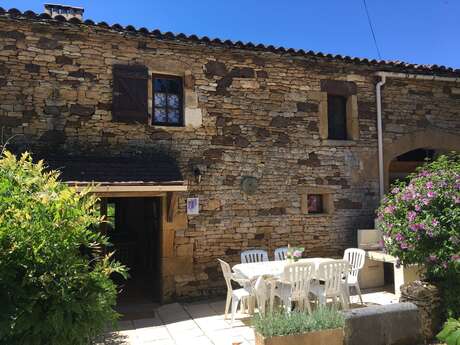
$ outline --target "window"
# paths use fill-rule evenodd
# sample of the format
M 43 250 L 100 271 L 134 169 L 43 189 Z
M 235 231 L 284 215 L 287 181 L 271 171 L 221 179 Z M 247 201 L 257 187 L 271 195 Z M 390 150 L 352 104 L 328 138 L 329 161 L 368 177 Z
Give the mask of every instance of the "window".
M 114 120 L 119 122 L 134 123 L 132 122 L 148 123 L 148 70 L 145 66 L 135 65 L 115 65 L 113 68 L 113 102 L 112 115 Z
M 107 212 L 106 219 L 108 223 L 107 226 L 108 230 L 113 231 L 115 230 L 116 222 L 116 203 L 114 202 L 108 202 L 107 205 Z
M 347 99 L 345 96 L 331 95 L 327 94 L 328 124 L 328 138 L 338 140 L 347 140 Z
M 182 78 L 173 76 L 153 75 L 152 82 L 153 80 L 153 124 L 157 125 L 176 126 L 181 126 L 183 123 L 183 93 Z
M 323 201 L 323 195 L 319 194 L 309 194 L 308 197 L 308 213 L 311 214 L 315 214 L 322 213 L 324 212 Z
M 311 216 L 318 216 L 322 217 L 331 215 L 334 211 L 334 189 L 330 187 L 322 186 L 307 186 L 305 187 L 300 187 L 301 199 L 301 210 L 303 214 Z

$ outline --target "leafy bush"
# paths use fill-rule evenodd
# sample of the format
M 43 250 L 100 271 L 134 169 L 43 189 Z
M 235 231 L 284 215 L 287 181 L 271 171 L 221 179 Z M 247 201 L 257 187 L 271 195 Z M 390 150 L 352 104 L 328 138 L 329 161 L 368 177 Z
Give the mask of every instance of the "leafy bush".
M 447 343 L 447 345 L 460 345 L 460 320 L 455 320 L 457 319 L 450 318 L 444 325 L 444 326 L 441 332 L 437 335 L 437 339 Z
M 110 255 L 101 256 L 101 247 L 108 244 L 105 237 L 93 230 L 102 220 L 95 207 L 97 199 L 87 191 L 80 193 L 57 180 L 58 172 L 44 172 L 43 163 L 34 164 L 29 154 L 24 154 L 18 159 L 7 151 L 0 160 L 0 338 L 0 344 L 37 345 L 75 345 L 86 344 L 106 327 L 108 322 L 114 321 L 117 315 L 113 308 L 116 301 L 116 287 L 109 277 L 114 272 L 126 275 L 124 267 L 110 259 Z
M 265 337 L 266 337 L 300 334 L 315 331 L 329 329 L 343 328 L 344 324 L 344 317 L 341 312 L 333 308 L 321 307 L 313 311 L 311 315 L 305 312 L 300 312 L 294 311 L 289 314 L 280 312 L 269 314 L 265 316 L 257 315 L 253 318 L 253 325 L 256 331 Z
M 460 281 L 460 156 L 453 154 L 449 156 L 441 156 L 435 161 L 426 164 L 415 173 L 409 176 L 409 183 L 398 182 L 384 199 L 378 211 L 379 227 L 384 233 L 384 247 L 391 255 L 396 256 L 403 264 L 423 264 L 426 269 L 427 278 L 432 281 L 441 281 L 445 291 L 445 296 L 448 301 L 451 294 L 454 298 L 456 294 L 453 289 Z M 457 297 L 446 302 L 460 305 L 460 298 Z

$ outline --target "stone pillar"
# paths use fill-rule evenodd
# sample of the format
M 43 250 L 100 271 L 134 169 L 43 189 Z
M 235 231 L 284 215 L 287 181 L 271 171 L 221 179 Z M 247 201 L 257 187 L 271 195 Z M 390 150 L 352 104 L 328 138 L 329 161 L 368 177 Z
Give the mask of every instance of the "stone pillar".
M 426 341 L 433 339 L 439 330 L 442 322 L 441 313 L 441 300 L 439 291 L 437 287 L 426 282 L 420 281 L 415 281 L 401 286 L 401 293 L 400 302 L 410 302 L 414 304 L 418 307 L 420 313 L 422 328 L 422 333 Z

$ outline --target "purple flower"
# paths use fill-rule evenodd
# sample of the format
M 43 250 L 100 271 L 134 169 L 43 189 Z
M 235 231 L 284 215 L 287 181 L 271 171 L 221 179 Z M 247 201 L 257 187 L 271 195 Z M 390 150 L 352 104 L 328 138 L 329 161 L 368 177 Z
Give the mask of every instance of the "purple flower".
M 431 262 L 436 262 L 437 260 L 437 256 L 433 254 L 432 255 L 428 255 L 430 256 L 426 259 Z
M 435 219 L 432 220 L 432 224 L 435 228 L 436 227 L 439 225 L 439 221 Z
M 418 230 L 418 226 L 417 225 L 419 224 L 410 224 L 409 227 L 411 231 L 416 232 Z
M 429 237 L 431 238 L 434 237 L 434 234 L 432 230 L 429 230 L 426 232 L 428 236 Z
M 448 266 L 447 262 L 443 262 L 442 265 L 445 270 L 446 268 L 447 270 Z
M 451 258 L 452 261 L 460 261 L 460 255 L 456 254 L 458 255 L 452 255 Z
M 430 200 L 425 198 L 423 199 L 422 200 L 423 204 L 425 205 L 429 205 L 430 201 Z
M 454 203 L 459 204 L 460 202 L 460 197 L 456 196 L 454 198 Z
M 420 211 L 421 210 L 421 206 L 417 204 L 414 206 L 414 207 L 416 211 Z
M 397 233 L 395 237 L 395 239 L 397 242 L 401 242 L 405 240 L 405 238 L 401 233 Z
M 293 252 L 293 256 L 295 257 L 299 257 L 299 259 L 302 255 L 302 252 L 298 250 L 296 250 Z
M 404 250 L 408 249 L 409 246 L 408 245 L 406 242 L 402 242 L 400 245 L 400 247 L 403 251 Z
M 394 210 L 395 210 L 395 206 L 394 205 L 390 205 L 384 208 L 384 213 L 389 214 L 393 214 Z
M 407 215 L 407 219 L 411 222 L 413 222 L 415 219 L 417 215 L 417 213 L 413 211 L 409 211 Z
M 397 187 L 396 187 L 392 189 L 392 194 L 396 194 L 400 192 L 400 189 Z
M 428 189 L 432 189 L 433 187 L 433 183 L 430 181 L 426 183 L 426 188 Z
M 432 191 L 430 191 L 427 193 L 427 197 L 429 198 L 433 198 L 436 197 L 436 193 Z
M 410 192 L 405 192 L 407 193 L 404 193 L 402 197 L 400 198 L 404 201 L 408 201 L 414 199 L 414 194 Z

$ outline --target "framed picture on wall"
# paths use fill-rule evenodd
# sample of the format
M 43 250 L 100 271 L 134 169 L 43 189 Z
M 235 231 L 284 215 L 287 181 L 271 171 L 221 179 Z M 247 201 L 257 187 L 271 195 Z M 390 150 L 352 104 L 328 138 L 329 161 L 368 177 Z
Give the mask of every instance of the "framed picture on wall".
M 195 197 L 196 198 L 187 198 L 187 214 L 190 215 L 198 215 L 199 213 L 199 198 Z

